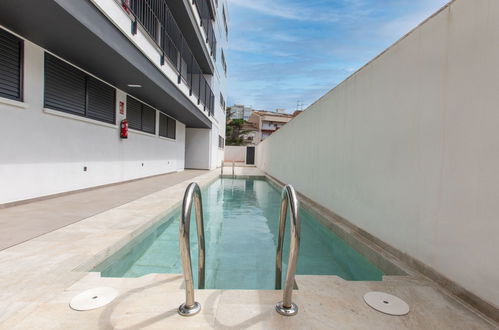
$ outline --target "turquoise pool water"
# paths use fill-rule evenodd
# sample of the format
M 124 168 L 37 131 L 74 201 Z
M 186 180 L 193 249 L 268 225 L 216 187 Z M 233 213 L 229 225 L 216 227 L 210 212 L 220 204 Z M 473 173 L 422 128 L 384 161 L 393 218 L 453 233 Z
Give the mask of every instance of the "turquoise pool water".
M 273 289 L 276 246 L 280 203 L 280 192 L 265 179 L 231 179 L 223 178 L 215 181 L 202 191 L 205 220 L 206 260 L 206 289 Z M 383 273 L 333 233 L 323 226 L 307 212 L 301 208 L 302 237 L 297 269 L 297 274 L 318 275 L 337 275 L 347 280 L 381 280 Z M 105 277 L 138 277 L 152 273 L 182 273 L 178 241 L 180 210 L 166 217 L 158 228 L 143 238 L 130 243 L 118 257 L 111 258 L 96 268 Z M 197 242 L 194 216 L 191 221 L 191 250 L 193 262 L 193 273 L 197 276 Z M 287 232 L 283 259 L 285 271 L 288 256 L 289 232 Z

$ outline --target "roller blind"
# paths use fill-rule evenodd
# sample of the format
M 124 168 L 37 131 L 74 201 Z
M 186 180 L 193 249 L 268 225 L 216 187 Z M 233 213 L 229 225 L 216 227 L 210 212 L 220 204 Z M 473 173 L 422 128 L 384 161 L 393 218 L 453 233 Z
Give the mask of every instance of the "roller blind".
M 20 39 L 4 30 L 0 29 L 0 97 L 3 97 L 20 101 L 22 100 L 22 53 L 23 41 Z
M 46 108 L 52 109 L 85 117 L 100 121 L 111 123 L 115 124 L 115 89 L 101 81 L 89 75 L 77 68 L 47 53 L 45 55 L 45 89 L 44 93 L 45 99 L 44 103 Z
M 156 110 L 141 102 L 127 95 L 127 118 L 129 123 L 129 127 L 133 129 L 143 131 L 148 133 L 155 134 L 156 118 Z

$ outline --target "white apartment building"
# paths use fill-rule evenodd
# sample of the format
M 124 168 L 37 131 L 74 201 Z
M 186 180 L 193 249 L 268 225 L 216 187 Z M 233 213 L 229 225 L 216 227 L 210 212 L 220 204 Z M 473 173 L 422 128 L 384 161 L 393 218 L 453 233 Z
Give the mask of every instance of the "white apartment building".
M 249 107 L 242 105 L 234 105 L 228 108 L 231 116 L 231 119 L 243 119 L 247 122 L 254 111 L 251 107 Z
M 227 66 L 224 53 L 228 42 L 228 9 L 226 0 L 18 0 L 0 1 L 0 205 L 45 196 L 189 169 L 215 169 L 223 158 L 223 143 L 225 136 L 225 110 Z M 129 125 L 128 138 L 121 138 L 121 122 L 126 119 Z

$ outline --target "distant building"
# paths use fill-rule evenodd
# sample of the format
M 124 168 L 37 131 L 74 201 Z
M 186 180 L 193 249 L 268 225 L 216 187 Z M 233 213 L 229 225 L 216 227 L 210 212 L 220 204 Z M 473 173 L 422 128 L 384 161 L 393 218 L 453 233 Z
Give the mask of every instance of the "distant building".
M 256 135 L 254 138 L 254 144 L 258 144 L 260 142 L 264 140 L 283 126 L 294 118 L 294 115 L 290 114 L 274 112 L 266 111 L 253 111 L 253 112 L 249 119 L 249 123 L 253 124 L 257 131 Z
M 246 145 L 254 145 L 258 143 L 259 142 L 258 138 L 260 134 L 260 132 L 255 123 L 247 122 L 245 122 L 242 129 L 242 131 L 246 132 L 240 136 L 243 138 L 243 144 Z
M 246 121 L 248 121 L 250 117 L 254 110 L 250 107 L 247 107 L 243 105 L 234 105 L 228 108 L 230 113 L 230 119 L 243 119 Z

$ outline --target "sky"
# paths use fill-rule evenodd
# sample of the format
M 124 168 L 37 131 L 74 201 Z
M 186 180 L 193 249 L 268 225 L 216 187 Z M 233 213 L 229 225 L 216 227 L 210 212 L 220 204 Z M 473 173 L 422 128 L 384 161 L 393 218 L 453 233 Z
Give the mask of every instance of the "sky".
M 228 74 L 228 105 L 243 104 L 257 109 L 272 110 L 283 108 L 290 112 L 300 108 L 304 109 L 388 47 L 448 2 L 448 0 L 229 0 L 229 46 L 227 52 Z

